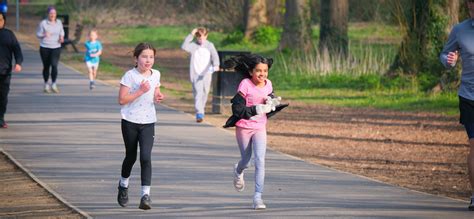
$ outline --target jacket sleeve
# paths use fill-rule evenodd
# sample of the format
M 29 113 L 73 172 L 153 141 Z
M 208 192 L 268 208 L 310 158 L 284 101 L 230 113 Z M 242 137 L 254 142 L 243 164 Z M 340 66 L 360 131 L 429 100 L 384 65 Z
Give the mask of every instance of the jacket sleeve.
M 458 45 L 456 34 L 457 36 L 457 32 L 456 25 L 452 30 L 445 45 L 444 46 L 439 58 L 444 67 L 449 69 L 453 67 L 454 67 L 447 63 L 447 55 L 450 53 L 448 52 L 453 52 L 460 49 L 459 44 Z
M 189 34 L 185 39 L 181 47 L 181 48 L 187 52 L 191 53 L 192 51 L 192 45 L 193 35 L 191 34 Z
M 43 21 L 41 21 L 38 26 L 36 32 L 36 34 L 37 38 L 41 39 L 44 38 L 44 32 Z
M 23 61 L 23 57 L 20 45 L 17 39 L 13 33 L 12 34 L 12 40 L 13 52 L 15 59 L 15 64 L 21 65 Z
M 253 116 L 257 115 L 256 108 L 255 106 L 247 107 L 245 98 L 240 95 L 241 94 L 236 94 L 232 99 L 231 101 L 232 105 L 232 111 L 233 115 L 241 119 L 248 119 Z

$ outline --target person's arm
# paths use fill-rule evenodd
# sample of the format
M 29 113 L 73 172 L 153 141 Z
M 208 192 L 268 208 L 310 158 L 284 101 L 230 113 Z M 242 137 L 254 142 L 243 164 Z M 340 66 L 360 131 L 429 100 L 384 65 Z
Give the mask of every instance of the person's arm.
M 102 55 L 102 45 L 99 41 L 98 44 L 98 51 L 96 53 L 92 54 L 91 53 L 91 57 L 97 57 L 101 55 Z
M 213 68 L 214 71 L 218 71 L 219 70 L 220 62 L 218 54 L 216 49 L 215 47 L 211 42 L 210 46 L 211 44 L 211 50 L 210 48 L 212 62 Z
M 452 30 L 445 45 L 444 46 L 439 58 L 440 58 L 441 63 L 446 67 L 444 68 L 451 68 L 455 66 L 458 56 L 458 52 L 460 48 L 456 37 L 458 30 L 457 32 L 456 25 Z
M 188 35 L 186 37 L 181 47 L 184 50 L 190 53 L 192 52 L 192 41 L 194 37 L 194 35 L 197 30 L 198 29 L 193 29 L 193 31 Z
M 136 99 L 145 93 L 149 91 L 150 87 L 149 82 L 147 81 L 142 81 L 138 90 L 133 93 L 128 93 L 130 92 L 130 88 L 122 84 L 120 85 L 119 94 L 119 99 L 118 101 L 120 105 L 124 105 L 134 101 Z
M 43 21 L 41 21 L 38 26 L 37 29 L 36 34 L 37 38 L 41 39 L 47 36 L 47 32 L 45 30 L 43 26 Z
M 57 22 L 60 27 L 59 42 L 59 43 L 63 43 L 64 42 L 64 38 L 65 34 L 63 26 L 61 21 L 58 19 Z
M 164 100 L 165 96 L 162 94 L 159 86 L 158 85 L 155 89 L 154 94 L 154 101 L 157 103 L 162 102 L 160 101 Z
M 15 60 L 15 64 L 16 63 L 14 68 L 14 72 L 20 72 L 21 70 L 21 66 L 23 61 L 23 57 L 20 45 L 15 35 L 12 33 L 13 48 L 13 52 Z

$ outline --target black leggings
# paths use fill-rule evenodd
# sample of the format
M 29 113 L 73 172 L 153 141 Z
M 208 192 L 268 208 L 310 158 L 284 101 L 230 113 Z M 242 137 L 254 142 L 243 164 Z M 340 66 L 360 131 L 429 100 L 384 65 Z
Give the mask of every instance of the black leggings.
M 52 82 L 55 83 L 57 78 L 58 72 L 58 64 L 60 56 L 61 48 L 57 48 L 53 49 L 48 48 L 40 47 L 40 54 L 43 65 L 43 76 L 45 83 L 47 83 L 49 78 L 50 72 L 50 66 L 51 68 L 51 74 Z
M 0 75 L 0 125 L 3 125 L 4 121 L 4 116 L 6 112 L 6 109 L 8 101 L 8 94 L 10 89 L 10 85 L 11 75 Z
M 132 168 L 136 160 L 137 156 L 137 146 L 140 145 L 140 154 L 141 176 L 141 186 L 151 186 L 151 174 L 152 170 L 151 159 L 151 153 L 153 145 L 154 139 L 154 127 L 155 123 L 145 124 L 138 124 L 127 121 L 122 118 L 121 127 L 126 151 L 126 155 L 122 165 L 121 176 L 127 178 L 130 176 Z

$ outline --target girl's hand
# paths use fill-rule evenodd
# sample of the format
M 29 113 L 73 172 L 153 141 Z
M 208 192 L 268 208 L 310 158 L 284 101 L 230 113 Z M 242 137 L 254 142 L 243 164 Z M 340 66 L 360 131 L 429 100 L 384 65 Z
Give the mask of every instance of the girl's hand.
M 140 92 L 145 93 L 149 91 L 150 89 L 150 85 L 148 81 L 147 80 L 143 80 L 140 84 L 139 91 L 142 91 Z
M 161 92 L 157 92 L 155 95 L 154 100 L 157 104 L 158 103 L 162 101 L 165 97 Z
M 63 43 L 64 41 L 64 36 L 60 36 L 59 40 L 58 41 L 59 43 Z
M 197 28 L 194 28 L 191 33 L 194 37 L 197 31 Z

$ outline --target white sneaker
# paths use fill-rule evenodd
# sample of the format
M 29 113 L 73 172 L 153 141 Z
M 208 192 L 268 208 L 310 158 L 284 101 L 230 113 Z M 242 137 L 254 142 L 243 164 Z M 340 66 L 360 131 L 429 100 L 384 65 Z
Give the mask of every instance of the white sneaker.
M 59 90 L 55 82 L 54 84 L 52 84 L 51 88 L 53 92 L 58 93 L 59 93 Z
M 234 167 L 233 176 L 233 180 L 234 188 L 239 192 L 243 191 L 245 187 L 244 177 L 243 172 L 240 174 L 237 173 L 237 168 L 238 164 L 235 164 Z
M 45 84 L 44 87 L 44 92 L 47 93 L 51 93 L 51 88 L 49 84 Z
M 261 198 L 257 199 L 254 198 L 253 203 L 253 208 L 256 210 L 262 210 L 266 209 L 266 205 L 264 204 L 262 199 Z

